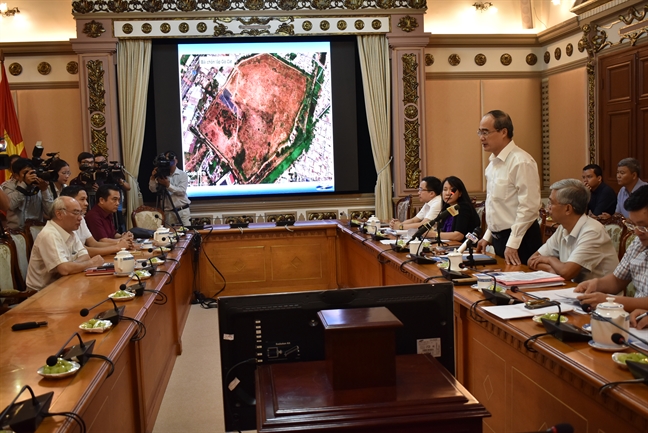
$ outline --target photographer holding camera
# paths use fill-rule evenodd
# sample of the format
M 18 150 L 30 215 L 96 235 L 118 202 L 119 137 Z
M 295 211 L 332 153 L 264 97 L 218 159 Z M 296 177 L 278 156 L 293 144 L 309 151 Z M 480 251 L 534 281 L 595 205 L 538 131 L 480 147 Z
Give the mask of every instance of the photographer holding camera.
M 154 163 L 155 167 L 152 172 L 149 183 L 149 187 L 150 191 L 158 194 L 157 202 L 159 207 L 163 209 L 165 213 L 165 220 L 168 225 L 179 223 L 185 226 L 190 226 L 190 212 L 189 208 L 190 202 L 187 195 L 188 177 L 186 173 L 177 167 L 177 157 L 173 151 L 168 151 L 155 158 Z
M 7 225 L 10 229 L 17 230 L 23 229 L 27 219 L 31 219 L 39 221 L 44 221 L 43 214 L 49 210 L 54 200 L 53 196 L 49 188 L 49 182 L 38 177 L 36 168 L 31 160 L 24 158 L 19 158 L 12 163 L 12 170 L 14 176 L 2 184 L 2 188 L 9 199 L 9 208 L 7 211 Z

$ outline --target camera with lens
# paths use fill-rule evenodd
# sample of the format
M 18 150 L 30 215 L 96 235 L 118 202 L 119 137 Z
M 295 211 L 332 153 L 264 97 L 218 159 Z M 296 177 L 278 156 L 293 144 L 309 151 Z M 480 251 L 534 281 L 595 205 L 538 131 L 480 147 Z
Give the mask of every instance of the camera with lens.
M 157 171 L 155 176 L 159 179 L 162 178 L 168 178 L 171 174 L 171 160 L 164 154 L 160 154 L 154 159 L 153 164 Z
M 44 152 L 43 146 L 38 141 L 32 152 L 32 163 L 35 167 L 35 171 L 39 179 L 48 182 L 54 182 L 58 177 L 58 173 L 56 173 L 50 168 L 53 162 L 59 159 L 59 152 L 46 153 L 47 159 L 43 159 L 42 156 Z
M 7 146 L 4 137 L 0 137 L 0 153 L 0 166 L 0 170 L 9 169 L 10 169 L 10 160 L 9 156 L 6 152 L 6 148 Z
M 122 168 L 118 161 L 102 162 L 100 165 L 96 167 L 96 179 L 101 180 L 106 184 L 112 184 L 119 185 L 120 180 L 125 180 L 125 176 Z

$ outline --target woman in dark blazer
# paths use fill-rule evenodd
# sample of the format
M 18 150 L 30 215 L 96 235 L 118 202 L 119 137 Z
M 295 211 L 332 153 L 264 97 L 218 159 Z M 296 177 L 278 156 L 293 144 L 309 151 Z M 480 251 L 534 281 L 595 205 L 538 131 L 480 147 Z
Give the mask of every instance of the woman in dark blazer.
M 467 234 L 481 227 L 481 220 L 473 205 L 463 182 L 457 176 L 449 176 L 443 182 L 443 188 L 442 193 L 443 203 L 442 210 L 446 209 L 450 206 L 457 204 L 459 208 L 459 213 L 455 216 L 448 216 L 440 225 L 441 235 L 441 239 L 462 242 Z M 427 237 L 436 237 L 436 232 L 430 232 Z

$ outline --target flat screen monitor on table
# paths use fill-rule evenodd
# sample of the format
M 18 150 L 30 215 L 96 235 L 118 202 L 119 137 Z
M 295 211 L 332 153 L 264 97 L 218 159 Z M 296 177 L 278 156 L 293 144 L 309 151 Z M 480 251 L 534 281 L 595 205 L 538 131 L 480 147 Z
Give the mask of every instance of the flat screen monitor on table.
M 317 314 L 319 310 L 352 308 L 387 307 L 404 325 L 396 331 L 396 354 L 432 353 L 449 372 L 454 374 L 453 284 L 447 283 L 419 284 L 277 294 L 219 297 L 220 349 L 226 431 L 256 429 L 255 387 L 254 372 L 258 364 L 325 360 L 324 330 Z

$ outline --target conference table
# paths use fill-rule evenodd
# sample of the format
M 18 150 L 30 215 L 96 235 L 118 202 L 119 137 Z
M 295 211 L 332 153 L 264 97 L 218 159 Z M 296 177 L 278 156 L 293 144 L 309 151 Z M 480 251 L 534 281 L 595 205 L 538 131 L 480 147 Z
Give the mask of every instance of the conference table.
M 161 269 L 170 274 L 159 272 L 147 281 L 147 289 L 159 289 L 168 296 L 168 302 L 162 306 L 155 303 L 155 294 L 149 293 L 125 303 L 125 315 L 141 321 L 146 327 L 146 336 L 139 341 L 131 341 L 138 329 L 132 321 L 122 321 L 105 334 L 80 334 L 84 340 L 96 339 L 94 352 L 108 357 L 115 363 L 115 372 L 108 378 L 109 364 L 97 359 L 90 359 L 76 375 L 55 381 L 41 378 L 36 372 L 50 355 L 55 354 L 85 319 L 78 314 L 80 310 L 94 305 L 119 288 L 125 279 L 112 276 L 90 277 L 80 274 L 64 277 L 0 317 L 0 409 L 9 404 L 24 385 L 30 385 L 37 396 L 53 390 L 51 412 L 72 411 L 82 416 L 90 432 L 151 432 L 176 358 L 182 351 L 181 336 L 189 309 L 194 279 L 206 295 L 233 295 L 423 283 L 433 284 L 442 278 L 438 266 L 410 263 L 406 253 L 398 253 L 343 221 L 306 221 L 287 228 L 268 223 L 256 224 L 242 230 L 221 226 L 201 231 L 202 249 L 197 255 L 190 246 L 191 235 L 182 240 Z M 484 322 L 477 322 L 470 314 L 470 306 L 484 296 L 468 286 L 455 286 L 454 302 L 456 378 L 493 416 L 484 420 L 484 431 L 501 432 L 543 431 L 560 422 L 570 422 L 577 432 L 648 432 L 648 387 L 643 384 L 618 385 L 599 395 L 598 388 L 609 382 L 632 379 L 631 373 L 615 365 L 609 352 L 600 352 L 583 343 L 563 343 L 550 336 L 538 338 L 531 353 L 524 346 L 525 340 L 544 330 L 530 319 L 502 320 L 476 307 Z M 73 422 L 61 417 L 47 417 L 37 432 L 58 432 L 79 431 Z M 10 331 L 13 323 L 48 320 L 46 327 L 16 332 Z M 569 321 L 578 326 L 587 323 L 589 316 L 568 313 Z M 494 267 L 507 271 L 525 270 L 499 261 Z M 107 303 L 95 310 L 108 309 Z

